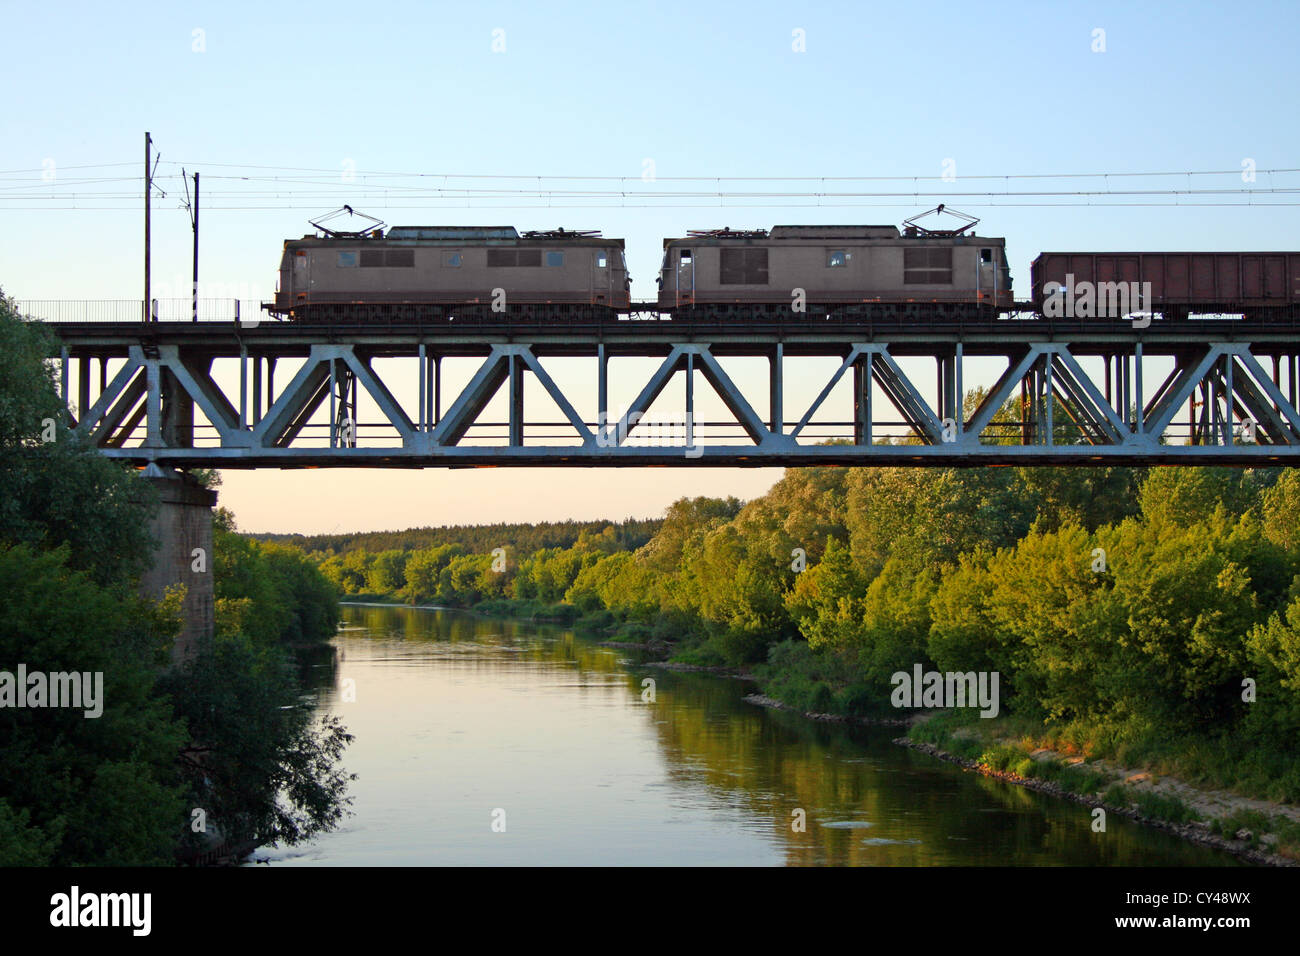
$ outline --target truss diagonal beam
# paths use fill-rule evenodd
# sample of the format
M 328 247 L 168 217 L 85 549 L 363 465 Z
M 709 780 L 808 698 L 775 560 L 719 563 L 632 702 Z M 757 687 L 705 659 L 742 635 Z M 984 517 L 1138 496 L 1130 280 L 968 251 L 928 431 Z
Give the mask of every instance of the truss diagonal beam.
M 1166 429 L 1181 406 L 1191 398 L 1194 390 L 1224 353 L 1222 345 L 1210 345 L 1195 363 L 1182 366 L 1182 370 L 1171 385 L 1165 389 L 1161 398 L 1153 407 L 1148 417 L 1149 431 L 1153 434 L 1158 434 Z
M 584 447 L 590 447 L 595 441 L 594 435 L 573 406 L 557 386 L 547 371 L 543 368 L 530 348 L 524 347 L 519 353 L 519 357 L 527 368 L 532 371 L 543 388 L 578 432 Z
M 90 435 L 96 428 L 96 423 L 105 416 L 131 380 L 140 370 L 143 365 L 142 355 L 138 355 L 138 349 L 133 348 L 132 353 L 125 365 L 120 369 L 89 410 L 84 410 L 76 429 L 81 434 Z M 120 415 L 116 421 L 120 422 Z M 140 397 L 137 393 L 136 400 Z
M 851 348 L 839 367 L 826 384 L 795 427 L 791 431 L 790 438 L 796 438 L 809 423 L 814 415 L 846 372 L 867 348 L 867 346 L 855 344 Z
M 621 446 L 669 382 L 673 374 L 686 364 L 687 352 L 682 345 L 674 345 L 667 356 L 617 423 L 615 433 L 603 433 L 601 443 L 603 448 L 607 449 Z
M 1085 408 L 1098 429 L 1106 434 L 1112 442 L 1128 440 L 1132 433 L 1126 421 L 1120 417 L 1091 380 L 1067 348 L 1061 347 L 1054 354 L 1058 364 L 1056 380 L 1064 379 L 1074 396 L 1076 404 L 1081 408 Z
M 300 433 L 307 420 L 324 399 L 328 391 L 329 369 L 322 347 L 313 346 L 309 356 L 290 383 L 267 411 L 262 420 L 252 431 L 252 444 L 257 447 L 284 447 Z
M 494 346 L 488 357 L 430 435 L 430 444 L 436 446 L 455 446 L 464 436 L 474 421 L 482 412 L 508 377 L 510 372 L 510 347 Z
M 350 347 L 343 347 L 339 356 L 356 377 L 358 381 L 367 391 L 402 438 L 404 445 L 413 445 L 417 439 L 416 427 L 384 383 L 375 373 L 368 360 L 364 360 Z
M 874 377 L 917 436 L 931 444 L 942 443 L 943 424 L 884 347 L 872 347 L 862 351 L 870 351 L 873 356 L 873 373 Z
M 966 444 L 978 444 L 980 436 L 991 421 L 994 414 L 1000 409 L 1010 396 L 1012 391 L 1047 349 L 1042 345 L 1036 344 L 1031 346 L 1019 360 L 1011 362 L 1006 370 L 986 395 L 963 431 L 962 442 Z
M 707 348 L 697 348 L 694 353 L 701 373 L 754 442 L 759 445 L 789 445 L 794 443 L 773 433 L 766 425 Z

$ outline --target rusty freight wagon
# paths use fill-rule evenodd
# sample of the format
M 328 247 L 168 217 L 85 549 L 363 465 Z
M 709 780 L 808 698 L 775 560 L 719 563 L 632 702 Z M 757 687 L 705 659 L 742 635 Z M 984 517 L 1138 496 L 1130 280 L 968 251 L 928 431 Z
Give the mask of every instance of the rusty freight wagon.
M 1139 291 L 1149 282 L 1150 302 L 1142 302 L 1141 309 L 1161 313 L 1167 320 L 1185 319 L 1191 314 L 1238 314 L 1264 319 L 1295 315 L 1300 299 L 1300 252 L 1043 252 L 1031 263 L 1032 299 L 1039 313 L 1049 314 L 1048 292 L 1074 303 L 1083 289 L 1098 304 L 1089 310 L 1093 317 L 1113 317 L 1105 304 L 1132 298 L 1131 291 Z
M 678 313 L 747 316 L 759 314 L 798 315 L 801 295 L 806 314 L 875 317 L 951 318 L 1012 308 L 1011 278 L 1006 260 L 1004 239 L 962 234 L 966 230 L 924 230 L 909 223 L 905 232 L 892 225 L 777 226 L 768 231 L 702 230 L 665 241 L 658 302 L 660 309 Z
M 520 233 L 513 227 L 398 226 L 361 232 L 334 232 L 285 241 L 276 296 L 268 311 L 298 321 L 412 321 L 498 318 L 565 321 L 596 318 L 629 308 L 630 286 L 622 239 L 602 238 L 598 232 L 553 231 Z

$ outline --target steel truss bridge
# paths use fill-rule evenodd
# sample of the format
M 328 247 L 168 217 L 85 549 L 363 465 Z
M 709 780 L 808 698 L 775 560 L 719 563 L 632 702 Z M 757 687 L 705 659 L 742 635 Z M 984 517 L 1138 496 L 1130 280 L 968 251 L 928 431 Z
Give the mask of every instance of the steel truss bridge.
M 75 426 L 111 457 L 163 467 L 784 466 L 821 465 L 1300 464 L 1300 331 L 1294 321 L 1157 319 L 1144 329 L 1119 319 L 1049 319 L 1030 313 L 931 322 L 843 320 L 827 316 L 675 318 L 644 306 L 628 314 L 564 324 L 497 317 L 468 321 L 308 324 L 231 318 L 202 321 L 49 321 L 61 344 L 61 387 Z M 644 380 L 616 382 L 636 398 L 615 412 L 609 406 L 610 362 L 630 356 L 658 364 Z M 685 383 L 679 428 L 667 436 L 649 413 L 674 378 Z M 542 422 L 525 407 L 525 382 L 531 379 L 549 396 L 562 419 Z M 562 357 L 590 363 L 586 384 L 561 388 L 549 366 Z M 695 420 L 697 391 L 714 391 L 730 421 Z M 443 361 L 467 359 L 478 365 L 466 384 L 445 388 Z M 765 360 L 762 375 L 729 375 L 722 363 L 736 357 Z M 839 421 L 826 423 L 832 391 L 852 397 Z M 988 389 L 977 407 L 962 408 L 962 395 L 974 384 Z M 500 391 L 505 399 L 505 421 L 488 421 L 485 414 Z M 374 410 L 375 421 L 358 421 L 358 392 Z M 793 382 L 804 396 L 794 408 L 787 400 Z M 972 363 L 1001 370 L 973 377 Z

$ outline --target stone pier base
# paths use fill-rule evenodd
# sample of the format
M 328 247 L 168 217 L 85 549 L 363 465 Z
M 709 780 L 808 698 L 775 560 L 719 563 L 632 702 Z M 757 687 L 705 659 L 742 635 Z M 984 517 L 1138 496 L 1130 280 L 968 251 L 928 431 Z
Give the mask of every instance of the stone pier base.
M 212 636 L 214 626 L 213 542 L 212 513 L 218 494 L 178 473 L 168 475 L 151 465 L 141 478 L 158 492 L 161 504 L 149 530 L 157 543 L 153 565 L 141 578 L 140 593 L 151 600 L 161 599 L 169 587 L 180 584 L 185 586 L 184 625 L 173 646 L 172 664 L 180 664 L 195 651 L 201 638 Z

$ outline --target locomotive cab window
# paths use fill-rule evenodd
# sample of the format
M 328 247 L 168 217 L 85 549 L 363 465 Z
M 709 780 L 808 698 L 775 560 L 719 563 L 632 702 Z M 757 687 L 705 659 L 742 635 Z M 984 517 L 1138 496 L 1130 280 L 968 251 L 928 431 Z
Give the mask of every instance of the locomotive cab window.
M 982 263 L 988 264 L 993 262 L 993 250 L 990 248 L 982 248 L 980 254 L 980 259 Z
M 595 258 L 596 268 L 607 268 L 607 257 L 606 253 L 602 251 L 603 252 L 597 252 Z
M 564 253 L 561 251 L 547 251 L 545 255 L 545 263 L 547 267 L 563 267 L 564 263 Z
M 848 255 L 846 251 L 842 250 L 830 250 L 827 254 L 827 259 L 826 264 L 828 268 L 835 267 L 844 267 L 847 265 Z
M 338 268 L 358 267 L 358 255 L 356 250 L 338 251 Z

